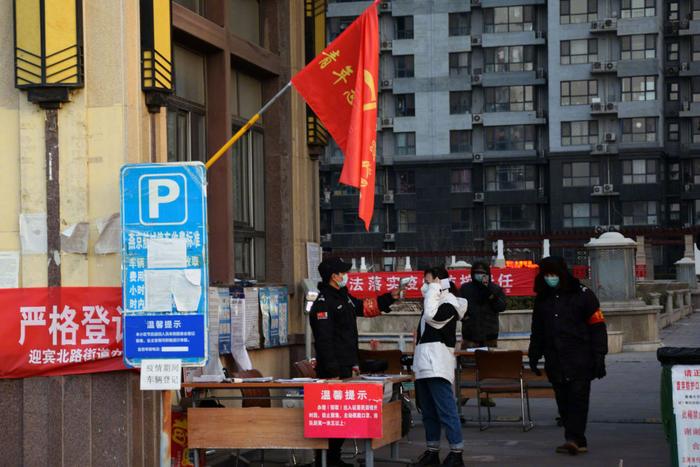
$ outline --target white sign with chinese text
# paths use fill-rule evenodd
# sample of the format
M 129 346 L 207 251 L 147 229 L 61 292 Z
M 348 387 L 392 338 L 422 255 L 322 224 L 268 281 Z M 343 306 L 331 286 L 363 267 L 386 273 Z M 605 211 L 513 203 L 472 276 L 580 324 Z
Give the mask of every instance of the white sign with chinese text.
M 696 467 L 700 465 L 700 365 L 677 365 L 672 368 L 673 402 L 673 409 L 675 414 L 677 435 L 679 467 Z
M 142 359 L 140 385 L 141 390 L 179 390 L 181 386 L 181 377 L 182 361 L 178 359 Z

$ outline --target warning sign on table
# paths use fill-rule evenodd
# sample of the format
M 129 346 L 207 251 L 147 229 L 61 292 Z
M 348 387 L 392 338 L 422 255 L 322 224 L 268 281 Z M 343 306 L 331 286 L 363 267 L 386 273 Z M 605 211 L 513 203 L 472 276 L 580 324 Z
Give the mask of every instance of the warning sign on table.
M 375 383 L 360 384 L 350 383 L 343 384 L 310 384 L 304 386 L 304 436 L 308 438 L 351 438 L 370 439 L 382 437 L 382 409 L 383 385 Z

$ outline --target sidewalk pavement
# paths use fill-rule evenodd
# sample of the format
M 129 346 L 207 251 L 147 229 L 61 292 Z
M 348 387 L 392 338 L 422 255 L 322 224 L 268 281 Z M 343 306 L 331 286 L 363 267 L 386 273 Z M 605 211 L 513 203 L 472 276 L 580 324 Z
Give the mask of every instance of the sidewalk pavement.
M 554 399 L 532 399 L 531 405 L 535 428 L 524 434 L 518 422 L 497 423 L 483 433 L 479 431 L 477 423 L 477 408 L 472 399 L 462 410 L 467 422 L 463 429 L 465 444 L 464 461 L 468 467 L 496 466 L 501 467 L 550 467 L 588 466 L 603 467 L 660 467 L 670 465 L 668 448 L 661 423 L 659 392 L 660 386 L 660 367 L 655 352 L 636 352 L 609 355 L 607 359 L 607 378 L 593 381 L 587 434 L 590 452 L 577 456 L 555 454 L 554 449 L 563 442 L 563 428 L 557 427 L 555 420 L 557 413 Z M 664 346 L 698 346 L 700 342 L 700 312 L 678 322 L 660 333 Z M 400 444 L 400 456 L 415 459 L 424 451 L 424 433 L 420 418 L 416 415 L 416 422 L 407 439 Z M 520 414 L 519 399 L 496 399 L 497 406 L 491 412 L 497 418 L 514 420 Z M 377 456 L 389 456 L 387 448 L 378 451 Z M 445 443 L 441 455 L 448 451 Z M 377 462 L 378 466 L 393 465 Z

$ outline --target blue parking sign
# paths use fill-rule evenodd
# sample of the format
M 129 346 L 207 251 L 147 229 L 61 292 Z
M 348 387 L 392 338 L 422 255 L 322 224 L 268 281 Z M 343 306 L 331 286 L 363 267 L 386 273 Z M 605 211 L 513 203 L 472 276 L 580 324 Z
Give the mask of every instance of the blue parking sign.
M 170 358 L 182 360 L 183 365 L 196 366 L 205 365 L 207 356 L 208 273 L 206 171 L 204 163 L 195 162 L 160 164 L 126 164 L 121 171 L 122 280 L 124 319 L 124 357 L 127 365 L 139 367 L 142 359 Z

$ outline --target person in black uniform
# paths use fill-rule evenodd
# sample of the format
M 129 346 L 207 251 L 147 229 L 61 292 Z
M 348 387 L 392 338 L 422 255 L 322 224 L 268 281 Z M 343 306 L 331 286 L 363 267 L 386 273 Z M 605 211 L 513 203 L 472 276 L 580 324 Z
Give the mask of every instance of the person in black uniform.
M 310 311 L 310 323 L 313 334 L 317 364 L 316 369 L 319 378 L 328 379 L 336 378 L 345 379 L 353 376 L 353 371 L 358 371 L 358 334 L 356 317 L 374 317 L 384 312 L 390 312 L 390 306 L 399 296 L 398 289 L 375 298 L 361 300 L 352 296 L 347 290 L 348 275 L 351 265 L 338 258 L 330 258 L 322 261 L 318 267 L 322 282 L 318 284 L 319 294 Z M 342 466 L 351 465 L 341 461 L 341 450 L 344 439 L 330 439 L 327 460 L 328 466 Z M 317 463 L 320 464 L 320 456 L 317 455 Z
M 591 380 L 606 376 L 605 359 L 607 352 L 607 334 L 605 321 L 598 300 L 593 292 L 571 275 L 562 257 L 547 257 L 540 262 L 534 288 L 536 295 L 533 312 L 531 336 L 529 350 L 529 366 L 535 374 L 541 375 L 536 363 L 544 356 L 547 376 L 553 387 L 560 416 L 565 428 L 565 443 L 556 448 L 556 452 L 574 455 L 588 451 L 585 433 L 589 404 Z

